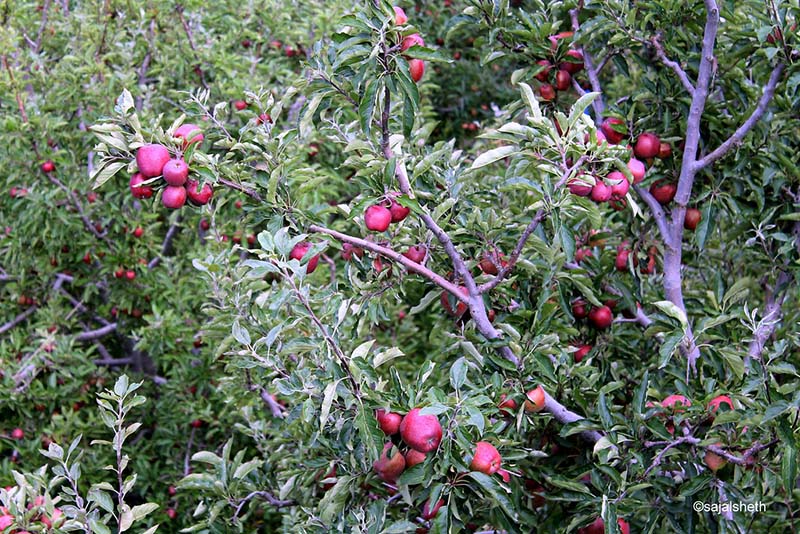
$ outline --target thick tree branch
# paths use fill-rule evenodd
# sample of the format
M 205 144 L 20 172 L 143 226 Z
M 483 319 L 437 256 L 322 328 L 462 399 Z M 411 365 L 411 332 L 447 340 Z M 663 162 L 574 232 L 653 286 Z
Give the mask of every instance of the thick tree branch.
M 571 424 L 585 418 L 569 410 L 553 398 L 549 393 L 545 392 L 545 410 L 551 414 L 558 421 L 563 424 Z M 595 443 L 603 437 L 601 433 L 596 431 L 584 431 L 580 434 L 585 440 L 591 443 Z
M 82 342 L 88 341 L 92 341 L 103 337 L 117 330 L 117 323 L 111 323 L 109 324 L 97 329 L 84 332 L 75 336 L 75 341 Z
M 18 315 L 13 319 L 6 323 L 0 326 L 0 334 L 3 334 L 9 331 L 22 322 L 35 312 L 37 308 L 36 306 L 31 306 L 26 310 Z
M 652 196 L 648 190 L 634 184 L 633 188 L 640 197 L 647 205 L 650 209 L 651 214 L 656 223 L 663 240 L 666 242 L 671 239 L 671 234 L 667 215 L 660 203 Z
M 765 113 L 774 96 L 776 88 L 782 76 L 785 66 L 780 62 L 772 71 L 768 81 L 763 90 L 762 95 L 756 107 L 750 116 L 729 138 L 713 151 L 695 162 L 694 167 L 695 172 L 713 163 L 723 157 L 735 146 L 742 142 L 744 138 Z
M 461 302 L 468 303 L 469 299 L 459 290 L 458 286 L 447 280 L 443 277 L 424 266 L 411 260 L 399 253 L 389 248 L 327 228 L 316 225 L 309 226 L 309 231 L 329 235 L 342 242 L 348 243 L 381 255 L 403 265 L 408 270 L 422 276 L 436 285 L 446 290 Z
M 179 230 L 182 220 L 182 216 L 179 214 L 168 230 L 163 241 L 160 255 L 152 259 L 147 265 L 148 269 L 154 269 L 162 260 L 162 258 L 170 254 L 172 249 L 172 243 Z
M 774 290 L 767 290 L 766 303 L 763 318 L 759 323 L 754 333 L 748 349 L 748 359 L 760 359 L 766 345 L 767 341 L 775 331 L 783 316 L 782 306 L 786 299 L 788 294 L 788 287 L 792 280 L 792 276 L 785 271 L 781 271 L 776 280 Z

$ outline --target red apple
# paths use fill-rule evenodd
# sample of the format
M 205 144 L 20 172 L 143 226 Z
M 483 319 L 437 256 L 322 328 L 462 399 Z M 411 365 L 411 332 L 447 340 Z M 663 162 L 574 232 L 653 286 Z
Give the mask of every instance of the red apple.
M 577 319 L 583 319 L 587 317 L 591 308 L 585 300 L 581 299 L 576 299 L 572 304 L 571 308 L 573 316 Z
M 197 206 L 201 206 L 207 204 L 211 199 L 213 195 L 213 190 L 210 184 L 206 183 L 198 190 L 199 182 L 192 179 L 187 179 L 185 186 L 189 202 Z
M 611 188 L 612 198 L 623 198 L 627 194 L 630 187 L 630 183 L 623 173 L 619 171 L 612 171 L 606 178 L 609 183 L 611 183 Z
M 20 440 L 24 439 L 24 430 L 18 427 L 12 430 L 11 434 L 11 438 L 16 440 Z
M 541 385 L 540 385 L 526 393 L 526 397 L 527 399 L 524 404 L 524 407 L 527 412 L 532 412 L 537 413 L 542 411 L 545 407 L 546 398 L 544 390 Z
M 467 311 L 468 307 L 467 304 L 459 300 L 457 302 L 456 309 L 454 310 L 450 302 L 450 298 L 455 299 L 447 291 L 443 291 L 440 299 L 443 306 L 449 315 L 459 317 L 463 315 Z M 459 290 L 465 296 L 469 295 L 466 287 L 460 285 Z
M 611 326 L 613 319 L 613 313 L 610 307 L 606 305 L 597 308 L 593 308 L 588 315 L 589 322 L 597 329 L 605 329 Z
M 559 68 L 566 71 L 570 74 L 573 75 L 581 71 L 584 67 L 584 59 L 582 53 L 577 50 L 570 50 L 566 52 L 567 60 L 563 62 L 559 65 Z
M 414 58 L 409 60 L 409 72 L 412 79 L 417 84 L 422 78 L 424 74 L 425 70 L 425 64 L 423 60 L 418 59 Z
M 87 201 L 90 203 L 94 203 L 97 199 L 97 194 L 94 192 L 89 192 L 87 195 Z
M 669 395 L 669 396 L 662 400 L 661 405 L 662 407 L 671 408 L 674 413 L 679 413 L 685 411 L 682 407 L 690 407 L 691 403 L 685 396 L 678 394 Z
M 478 266 L 484 274 L 495 276 L 499 273 L 498 266 L 505 268 L 509 263 L 503 259 L 504 255 L 503 253 L 493 252 L 495 253 L 486 252 L 478 265 Z
M 685 229 L 694 231 L 697 227 L 702 218 L 702 215 L 699 209 L 695 208 L 687 208 L 685 213 L 684 224 Z
M 566 70 L 559 70 L 556 74 L 556 89 L 560 91 L 566 90 L 570 87 L 571 81 L 571 77 L 570 73 Z
M 424 47 L 425 45 L 423 38 L 417 33 L 414 33 L 404 38 L 401 43 L 401 50 L 405 51 L 413 46 L 417 46 L 418 45 Z
M 15 522 L 15 516 L 8 514 L 0 515 L 0 531 L 4 531 Z M 7 487 L 6 490 L 10 490 L 10 487 Z
M 405 453 L 406 467 L 410 468 L 425 461 L 427 456 L 425 453 L 418 451 L 414 449 L 410 449 Z
M 349 243 L 343 243 L 342 248 L 342 258 L 349 262 L 354 254 L 359 258 L 363 257 L 364 251 L 362 248 L 352 245 Z
M 424 453 L 430 452 L 437 449 L 442 439 L 442 428 L 436 415 L 420 415 L 420 408 L 415 408 L 408 412 L 401 422 L 400 429 L 401 436 L 404 442 L 411 448 Z
M 660 180 L 653 183 L 650 188 L 650 193 L 660 204 L 665 205 L 670 203 L 674 198 L 678 187 L 673 183 Z
M 138 199 L 145 199 L 153 197 L 153 188 L 149 185 L 140 185 L 147 180 L 140 173 L 136 173 L 131 176 L 129 183 L 130 190 L 133 196 Z
M 543 59 L 537 61 L 536 64 L 542 66 L 544 69 L 534 76 L 538 81 L 543 82 L 547 82 L 548 80 L 549 74 L 551 70 L 551 63 L 547 60 Z
M 499 469 L 496 473 L 500 476 L 504 483 L 509 483 L 511 479 L 511 476 L 509 472 L 503 469 Z
M 373 468 L 382 480 L 389 483 L 394 483 L 406 467 L 405 460 L 400 451 L 395 448 L 395 452 L 389 457 L 389 453 L 393 448 L 393 444 L 389 442 L 385 444 L 381 455 L 378 460 L 373 463 Z
M 125 272 L 125 277 L 130 281 L 134 280 L 136 277 L 136 275 L 135 271 L 129 270 Z
M 518 406 L 517 402 L 513 398 L 509 397 L 505 394 L 501 394 L 500 401 L 498 405 L 498 409 L 503 412 L 510 414 L 516 411 Z
M 392 6 L 395 14 L 395 24 L 399 26 L 406 24 L 408 22 L 408 18 L 406 14 L 403 9 L 397 6 Z
M 643 133 L 638 138 L 634 147 L 634 153 L 638 159 L 648 159 L 656 157 L 659 153 L 661 142 L 659 138 L 655 134 L 649 133 Z
M 48 160 L 41 164 L 41 170 L 46 173 L 50 173 L 55 171 L 55 165 L 53 161 L 52 160 Z
M 661 142 L 659 146 L 659 151 L 657 155 L 660 159 L 665 159 L 671 156 L 672 152 L 671 144 L 665 142 Z
M 411 210 L 407 207 L 405 207 L 396 201 L 394 197 L 399 196 L 399 193 L 394 193 L 391 199 L 389 209 L 391 213 L 391 222 L 395 223 L 403 221 L 409 214 Z
M 376 418 L 381 429 L 386 435 L 391 435 L 396 434 L 399 430 L 403 417 L 401 414 L 385 411 L 387 410 L 379 409 L 376 412 Z
M 165 188 L 162 194 L 162 204 L 169 209 L 179 209 L 185 204 L 187 196 L 186 189 L 182 186 L 174 186 L 170 185 Z
M 630 251 L 627 249 L 620 249 L 617 253 L 615 260 L 615 266 L 616 270 L 623 272 L 628 271 L 628 262 Z
M 593 186 L 596 182 L 596 178 L 585 174 L 583 177 L 577 177 L 570 179 L 567 185 L 570 192 L 573 194 L 584 197 L 590 196 L 592 192 Z
M 470 465 L 470 469 L 489 475 L 496 473 L 500 468 L 502 459 L 500 454 L 493 445 L 485 441 L 480 441 L 476 443 L 476 448 Z
M 390 210 L 384 206 L 375 204 L 371 206 L 365 211 L 364 218 L 366 226 L 369 230 L 374 231 L 382 232 L 387 230 L 392 220 L 392 214 Z
M 587 344 L 580 344 L 578 345 L 572 345 L 578 349 L 578 350 L 573 353 L 574 361 L 579 364 L 587 354 L 591 351 L 593 347 Z
M 413 262 L 417 263 L 421 263 L 425 258 L 427 250 L 424 245 L 416 245 L 409 248 L 403 255 Z
M 611 199 L 612 195 L 612 188 L 607 185 L 601 180 L 596 180 L 595 184 L 591 192 L 591 199 L 597 203 L 606 202 Z
M 634 179 L 634 184 L 638 184 L 644 180 L 646 173 L 646 168 L 643 162 L 634 158 L 631 158 L 627 165 Z
M 553 101 L 556 97 L 556 92 L 554 87 L 551 84 L 547 83 L 539 86 L 539 93 L 543 101 Z
M 173 520 L 177 517 L 177 513 L 175 509 L 171 507 L 166 509 L 166 514 L 169 519 Z
M 706 451 L 704 458 L 705 464 L 715 473 L 722 468 L 727 464 L 727 460 L 721 456 L 717 454 L 710 451 Z M 717 443 L 718 446 L 722 444 Z
M 439 510 L 445 503 L 444 499 L 439 499 L 432 508 L 431 505 L 430 499 L 425 502 L 423 507 L 421 516 L 424 520 L 428 521 L 434 518 L 438 514 Z
M 708 404 L 708 409 L 715 415 L 722 404 L 727 404 L 728 410 L 732 411 L 734 408 L 732 401 L 730 397 L 725 395 L 719 395 L 711 400 Z
M 165 165 L 170 159 L 169 151 L 163 145 L 157 144 L 149 144 L 141 147 L 137 150 L 136 157 L 137 166 L 142 176 L 149 178 L 161 175 Z
M 600 127 L 606 138 L 610 144 L 619 144 L 627 135 L 624 121 L 614 117 L 609 117 L 602 122 Z
M 306 256 L 311 247 L 311 243 L 304 241 L 295 245 L 289 254 L 289 258 L 300 261 Z M 308 260 L 306 269 L 306 273 L 310 274 L 314 272 L 318 265 L 319 259 L 319 255 L 315 255 Z
M 235 102 L 234 100 L 234 106 L 236 110 L 241 111 L 247 108 L 248 104 L 244 101 L 240 100 L 236 100 Z
M 164 180 L 171 186 L 181 186 L 186 183 L 189 171 L 187 163 L 181 158 L 177 159 L 170 159 L 163 167 L 162 172 Z
M 199 126 L 190 123 L 186 123 L 177 128 L 174 133 L 174 137 L 184 139 L 183 147 L 184 149 L 193 143 L 202 143 L 204 137 Z M 189 137 L 193 132 L 197 132 L 190 140 Z

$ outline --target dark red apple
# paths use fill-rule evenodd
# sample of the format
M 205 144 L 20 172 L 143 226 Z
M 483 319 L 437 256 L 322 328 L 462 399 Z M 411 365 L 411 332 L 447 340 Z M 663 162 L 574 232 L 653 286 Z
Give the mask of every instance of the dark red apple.
M 584 67 L 584 59 L 582 53 L 577 50 L 569 50 L 566 54 L 566 60 L 559 64 L 559 68 L 566 71 L 570 74 L 573 75 L 581 71 Z
M 556 74 L 556 89 L 560 91 L 566 90 L 570 87 L 571 81 L 571 77 L 570 73 L 566 70 L 559 70 Z
M 391 435 L 396 434 L 399 430 L 403 417 L 401 414 L 387 411 L 379 408 L 376 412 L 376 418 L 381 429 L 386 435 Z
M 365 211 L 364 218 L 366 226 L 369 230 L 381 232 L 386 231 L 392 221 L 392 214 L 390 210 L 384 206 L 375 204 L 371 206 Z
M 571 308 L 573 316 L 578 319 L 583 319 L 587 317 L 589 312 L 591 308 L 585 300 L 581 299 L 576 299 L 572 304 Z
M 213 190 L 210 184 L 206 183 L 198 190 L 199 182 L 191 179 L 186 182 L 185 186 L 189 202 L 197 206 L 201 206 L 207 204 L 213 196 Z
M 553 101 L 556 97 L 556 92 L 554 87 L 551 84 L 547 83 L 539 86 L 539 93 L 543 101 Z
M 187 163 L 181 158 L 178 159 L 170 159 L 163 167 L 162 171 L 163 177 L 167 184 L 174 186 L 183 186 L 187 181 L 189 170 Z
M 665 205 L 670 203 L 674 198 L 678 187 L 673 183 L 660 180 L 653 183 L 650 188 L 650 192 L 652 195 L 660 204 Z
M 438 513 L 440 509 L 445 503 L 444 499 L 439 499 L 431 508 L 431 504 L 430 499 L 425 502 L 423 507 L 421 516 L 424 520 L 428 521 L 434 518 Z
M 410 447 L 420 452 L 427 453 L 437 449 L 442 439 L 442 428 L 438 418 L 434 415 L 420 415 L 420 408 L 415 408 L 408 412 L 401 422 L 400 429 L 401 436 L 404 442 Z
M 573 345 L 577 350 L 573 353 L 574 361 L 579 364 L 584 358 L 592 349 L 592 345 L 586 344 L 580 344 L 578 345 Z
M 50 173 L 55 171 L 55 165 L 53 161 L 52 160 L 48 160 L 41 164 L 41 170 L 46 173 Z
M 623 120 L 613 117 L 609 117 L 602 122 L 600 127 L 607 140 L 611 144 L 618 144 L 626 137 L 627 131 Z
M 605 329 L 611 326 L 613 319 L 613 311 L 606 305 L 592 309 L 588 315 L 589 322 L 597 329 Z
M 299 261 L 303 259 L 311 248 L 311 243 L 304 241 L 295 245 L 289 255 L 289 258 Z M 308 260 L 306 271 L 307 274 L 311 274 L 316 270 L 319 260 L 319 255 L 315 255 Z
M 659 147 L 659 151 L 657 156 L 661 159 L 665 159 L 671 156 L 672 152 L 671 144 L 665 142 L 661 142 Z
M 659 138 L 655 134 L 649 133 L 643 133 L 638 138 L 634 147 L 634 153 L 637 158 L 644 160 L 656 157 L 659 153 L 661 142 Z
M 153 197 L 153 188 L 149 185 L 140 185 L 147 180 L 140 173 L 136 173 L 131 176 L 129 183 L 130 190 L 133 196 L 138 199 L 145 199 Z
M 391 222 L 395 223 L 403 221 L 409 214 L 411 209 L 402 205 L 395 200 L 395 198 L 391 198 L 389 209 L 391 213 Z M 399 196 L 399 193 L 394 193 L 393 197 Z
M 592 192 L 593 186 L 596 182 L 596 178 L 587 175 L 580 177 L 576 177 L 569 180 L 568 184 L 568 188 L 571 193 L 579 196 L 586 197 L 590 196 Z M 590 185 L 587 181 L 592 183 Z
M 684 221 L 684 227 L 685 229 L 694 231 L 697 227 L 702 218 L 702 215 L 699 209 L 695 208 L 687 208 L 686 211 Z
M 363 257 L 364 251 L 361 247 L 354 246 L 349 243 L 343 243 L 342 248 L 342 258 L 349 262 L 354 254 L 359 258 Z
M 139 171 L 143 176 L 149 178 L 161 175 L 165 165 L 170 159 L 169 151 L 163 145 L 157 144 L 149 144 L 141 147 L 137 150 L 136 156 L 136 160 Z
M 604 183 L 602 180 L 596 180 L 595 184 L 591 192 L 591 199 L 597 203 L 606 202 L 611 199 L 612 195 L 612 188 Z
M 466 312 L 468 308 L 467 304 L 459 300 L 457 302 L 456 309 L 454 310 L 450 302 L 451 298 L 455 300 L 455 297 L 451 296 L 447 291 L 443 291 L 440 299 L 443 306 L 449 315 L 457 317 L 461 316 Z M 464 296 L 468 296 L 468 291 L 466 287 L 460 286 L 459 290 Z
M 234 101 L 234 106 L 236 110 L 241 111 L 247 108 L 249 106 L 248 105 L 245 101 L 241 100 L 238 100 Z
M 543 82 L 547 82 L 552 66 L 548 60 L 543 59 L 537 61 L 536 64 L 542 66 L 544 69 L 534 76 L 538 81 Z
M 420 463 L 424 462 L 427 456 L 425 453 L 418 451 L 414 449 L 410 449 L 405 453 L 406 467 L 410 468 Z

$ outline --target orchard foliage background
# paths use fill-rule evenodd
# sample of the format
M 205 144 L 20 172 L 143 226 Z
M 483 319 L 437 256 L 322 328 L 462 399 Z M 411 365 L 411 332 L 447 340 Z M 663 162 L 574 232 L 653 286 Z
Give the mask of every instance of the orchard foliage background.
M 798 520 L 798 266 L 799 244 L 797 1 L 438 1 L 404 3 L 406 22 L 385 2 L 0 2 L 0 296 L 0 487 L 0 527 L 9 531 L 174 531 L 543 532 L 795 532 Z M 140 145 L 159 142 L 178 155 L 185 144 L 172 136 L 181 124 L 197 124 L 205 139 L 185 150 L 191 178 L 214 186 L 211 203 L 171 210 L 162 205 L 160 177 L 152 199 L 134 199 L 128 186 Z M 439 420 L 442 442 L 417 465 L 405 467 L 415 437 L 377 421 L 376 409 L 404 415 L 415 407 Z M 759 514 L 693 512 L 694 503 L 765 503 Z M 474 458 L 478 441 L 489 443 L 502 457 L 501 471 Z M 408 48 L 403 40 L 417 32 L 426 44 Z M 640 143 L 657 135 L 656 154 Z M 383 222 L 385 201 L 398 215 Z

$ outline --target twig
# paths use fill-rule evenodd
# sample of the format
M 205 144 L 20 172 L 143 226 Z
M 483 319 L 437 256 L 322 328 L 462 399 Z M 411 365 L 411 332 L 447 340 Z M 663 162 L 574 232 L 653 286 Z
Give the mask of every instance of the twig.
M 105 241 L 108 242 L 107 234 L 98 231 L 88 218 L 85 213 L 81 204 L 75 193 L 68 188 L 51 173 L 47 173 L 47 176 L 50 181 L 64 191 L 71 200 L 73 205 L 77 211 L 86 228 L 96 237 Z
M 255 190 L 247 187 L 240 184 L 235 183 L 223 178 L 219 178 L 218 182 L 230 188 L 241 192 L 259 202 L 263 202 L 263 200 L 259 193 Z
M 260 497 L 271 505 L 277 508 L 292 506 L 296 504 L 294 500 L 282 500 L 275 497 L 271 492 L 263 491 L 256 491 L 252 492 L 242 499 L 237 506 L 234 513 L 233 519 L 237 518 L 241 512 L 242 508 L 251 500 L 256 497 Z
M 190 433 L 187 443 L 187 447 L 184 459 L 184 476 L 188 476 L 191 471 L 190 464 L 191 452 L 193 444 L 194 437 L 196 432 L 196 428 L 192 426 Z
M 665 66 L 669 67 L 675 72 L 682 84 L 689 94 L 690 96 L 694 96 L 695 88 L 689 79 L 687 74 L 683 69 L 680 64 L 668 58 L 658 36 L 654 36 L 649 43 L 654 47 L 657 56 Z
M 111 323 L 109 324 L 97 329 L 84 332 L 76 336 L 75 337 L 75 341 L 82 342 L 95 340 L 105 336 L 117 330 L 117 323 Z
M 33 44 L 33 53 L 38 54 L 41 49 L 42 38 L 48 19 L 48 14 L 51 0 L 45 0 L 42 9 L 42 15 L 40 25 L 37 34 L 36 40 Z
M 766 443 L 756 443 L 745 451 L 740 457 L 727 451 L 718 445 L 711 444 L 713 445 L 704 446 L 706 450 L 715 454 L 736 465 L 747 465 L 749 459 L 763 450 L 770 448 L 777 444 L 780 440 L 775 438 Z
M 776 329 L 783 315 L 782 306 L 787 296 L 788 285 L 792 280 L 792 276 L 785 271 L 781 271 L 776 279 L 774 291 L 767 291 L 765 312 L 754 333 L 753 338 L 749 345 L 747 362 L 750 358 L 759 360 L 764 349 L 766 342 Z
M 9 75 L 11 84 L 14 88 L 14 94 L 18 107 L 21 117 L 24 123 L 29 123 L 25 108 L 24 103 L 17 89 L 16 84 L 15 78 L 12 70 L 9 65 L 7 60 L 7 56 L 4 54 L 0 55 L 0 59 L 2 62 L 3 66 L 7 71 Z
M 667 215 L 660 203 L 652 196 L 649 191 L 635 184 L 633 188 L 636 192 L 648 206 L 655 221 L 663 240 L 666 242 L 671 239 L 671 232 Z
M 785 65 L 780 62 L 772 71 L 768 81 L 763 90 L 762 95 L 756 107 L 751 114 L 729 138 L 713 151 L 695 162 L 693 170 L 698 171 L 711 164 L 723 157 L 736 145 L 740 143 L 749 132 L 762 117 L 774 96 L 776 88 L 784 71 Z
M 36 306 L 31 306 L 26 310 L 18 315 L 10 321 L 0 326 L 0 334 L 3 334 L 9 331 L 22 322 L 35 312 L 37 308 Z

